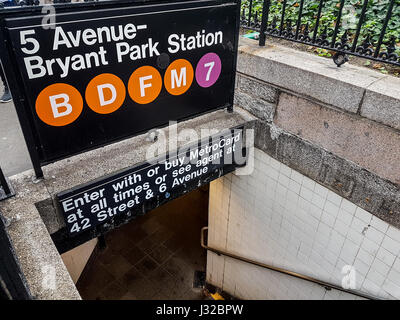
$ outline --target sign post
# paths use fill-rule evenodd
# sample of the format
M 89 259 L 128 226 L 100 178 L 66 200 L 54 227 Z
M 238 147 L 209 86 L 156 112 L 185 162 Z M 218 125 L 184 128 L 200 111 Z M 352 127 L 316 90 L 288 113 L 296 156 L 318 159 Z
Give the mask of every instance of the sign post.
M 0 166 L 0 201 L 4 200 L 11 197 L 15 195 L 15 194 L 11 186 L 7 180 Z

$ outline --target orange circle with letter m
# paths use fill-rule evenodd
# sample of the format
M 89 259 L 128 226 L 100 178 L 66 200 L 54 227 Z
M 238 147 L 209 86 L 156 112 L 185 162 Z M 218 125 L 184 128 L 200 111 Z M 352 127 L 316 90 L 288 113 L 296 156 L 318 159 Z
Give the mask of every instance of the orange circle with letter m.
M 193 81 L 194 75 L 193 67 L 190 62 L 184 59 L 179 59 L 172 62 L 165 72 L 164 79 L 165 87 L 168 92 L 173 95 L 180 95 L 186 92 L 190 87 Z

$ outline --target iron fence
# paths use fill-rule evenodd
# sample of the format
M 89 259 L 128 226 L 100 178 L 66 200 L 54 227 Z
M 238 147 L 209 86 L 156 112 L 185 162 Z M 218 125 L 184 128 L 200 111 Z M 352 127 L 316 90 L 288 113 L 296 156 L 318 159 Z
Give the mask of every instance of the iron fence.
M 241 28 L 259 32 L 259 46 L 265 46 L 266 36 L 270 36 L 334 51 L 334 61 L 339 66 L 348 60 L 347 54 L 400 66 L 400 0 L 255 0 L 243 0 L 241 7 Z

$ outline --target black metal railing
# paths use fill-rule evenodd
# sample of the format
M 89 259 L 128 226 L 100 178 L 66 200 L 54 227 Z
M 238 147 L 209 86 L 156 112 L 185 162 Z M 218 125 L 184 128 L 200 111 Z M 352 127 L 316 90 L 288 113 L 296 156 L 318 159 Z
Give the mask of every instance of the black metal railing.
M 400 66 L 400 0 L 242 0 L 241 11 L 241 28 L 260 32 L 259 41 L 260 46 L 265 46 L 266 36 L 270 36 L 284 39 L 334 51 L 334 61 L 339 66 L 347 61 L 347 54 Z

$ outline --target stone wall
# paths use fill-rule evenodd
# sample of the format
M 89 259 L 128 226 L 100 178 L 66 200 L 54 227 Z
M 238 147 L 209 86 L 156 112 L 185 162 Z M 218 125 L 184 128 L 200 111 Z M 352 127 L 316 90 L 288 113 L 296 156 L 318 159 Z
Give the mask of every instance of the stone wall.
M 254 41 L 244 40 L 239 52 L 236 98 L 236 104 L 259 118 L 256 146 L 284 163 L 326 186 L 356 204 L 396 226 L 400 228 L 400 86 L 400 79 L 364 68 L 347 64 L 341 68 L 336 67 L 331 60 L 283 47 L 268 47 L 261 50 Z
M 356 269 L 356 290 L 383 298 L 400 299 L 400 229 L 400 132 L 400 79 L 348 64 L 338 68 L 330 60 L 279 46 L 260 48 L 255 41 L 243 40 L 239 52 L 235 103 L 257 117 L 255 137 L 255 172 L 250 176 L 231 175 L 211 184 L 210 201 L 209 245 L 242 256 L 340 285 L 343 278 L 342 269 L 346 264 Z M 269 299 L 278 298 L 356 298 L 335 290 L 327 291 L 319 286 L 244 263 L 209 253 L 207 280 L 234 295 L 243 298 Z

